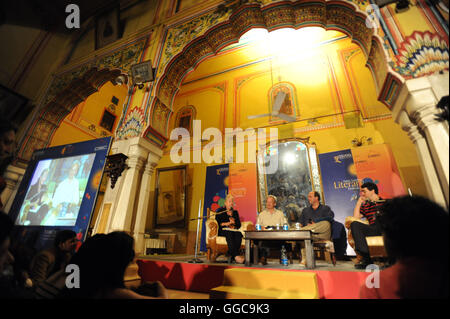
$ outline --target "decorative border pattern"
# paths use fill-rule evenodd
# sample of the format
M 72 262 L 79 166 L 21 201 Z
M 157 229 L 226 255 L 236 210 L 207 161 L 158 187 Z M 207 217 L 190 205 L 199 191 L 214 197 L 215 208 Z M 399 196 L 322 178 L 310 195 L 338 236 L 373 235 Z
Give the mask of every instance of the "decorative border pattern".
M 69 69 L 54 75 L 52 80 L 39 104 L 40 110 L 31 126 L 26 133 L 18 153 L 18 161 L 27 162 L 31 157 L 34 150 L 47 147 L 50 143 L 53 135 L 63 120 L 73 109 L 77 105 L 83 101 L 91 94 L 97 92 L 100 87 L 105 83 L 114 79 L 121 74 L 127 75 L 131 66 L 139 61 L 144 50 L 147 42 L 150 35 L 147 34 L 137 39 L 117 47 L 110 51 L 83 62 Z
M 395 67 L 396 71 L 406 78 L 414 78 L 428 75 L 436 72 L 449 70 L 449 55 L 448 38 L 444 38 L 437 34 L 433 34 L 428 31 L 422 32 L 416 31 L 410 36 L 406 37 L 399 50 L 399 54 L 396 56 L 397 60 L 397 67 Z

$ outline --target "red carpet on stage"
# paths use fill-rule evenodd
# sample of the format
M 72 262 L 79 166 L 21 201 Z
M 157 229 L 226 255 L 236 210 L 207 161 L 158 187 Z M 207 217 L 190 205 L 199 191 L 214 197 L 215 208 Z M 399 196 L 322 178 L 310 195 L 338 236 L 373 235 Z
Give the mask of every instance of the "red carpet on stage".
M 158 280 L 162 282 L 166 288 L 198 292 L 209 293 L 210 289 L 220 286 L 223 280 L 224 270 L 228 268 L 235 268 L 236 266 L 223 265 L 191 264 L 189 263 L 138 259 L 137 263 L 139 267 L 139 274 L 143 281 L 154 281 Z M 369 273 L 352 271 L 298 270 L 283 270 L 286 271 L 309 271 L 314 272 L 318 275 L 319 294 L 321 299 L 355 299 L 359 298 L 359 289 L 364 283 Z M 244 268 L 242 265 L 237 267 Z

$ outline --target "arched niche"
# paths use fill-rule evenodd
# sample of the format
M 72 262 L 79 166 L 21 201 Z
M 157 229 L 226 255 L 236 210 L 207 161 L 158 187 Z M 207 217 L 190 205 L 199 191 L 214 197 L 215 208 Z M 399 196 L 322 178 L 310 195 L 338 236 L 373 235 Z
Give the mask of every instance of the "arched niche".
M 94 67 L 86 71 L 79 77 L 73 78 L 68 84 L 55 80 L 44 100 L 44 105 L 39 110 L 31 126 L 26 133 L 20 144 L 20 148 L 18 152 L 18 157 L 19 161 L 26 162 L 30 159 L 34 150 L 44 148 L 48 146 L 56 130 L 67 115 L 81 102 L 85 100 L 92 94 L 98 91 L 99 88 L 109 80 L 114 84 L 118 76 L 122 75 L 125 83 L 128 83 L 128 76 L 118 69 L 109 70 L 105 68 L 100 70 Z

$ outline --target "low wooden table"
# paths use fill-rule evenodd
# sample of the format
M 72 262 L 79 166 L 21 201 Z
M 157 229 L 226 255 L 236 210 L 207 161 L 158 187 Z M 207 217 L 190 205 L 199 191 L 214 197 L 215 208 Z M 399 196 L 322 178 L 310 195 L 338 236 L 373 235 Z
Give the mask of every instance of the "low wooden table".
M 274 240 L 297 241 L 305 241 L 306 257 L 306 268 L 311 269 L 315 269 L 315 261 L 313 248 L 312 241 L 312 234 L 311 230 L 263 230 L 259 231 L 245 231 L 245 266 L 251 266 L 250 253 L 250 241 L 253 240 Z M 254 245 L 254 256 L 253 263 L 256 264 L 258 263 L 258 245 Z

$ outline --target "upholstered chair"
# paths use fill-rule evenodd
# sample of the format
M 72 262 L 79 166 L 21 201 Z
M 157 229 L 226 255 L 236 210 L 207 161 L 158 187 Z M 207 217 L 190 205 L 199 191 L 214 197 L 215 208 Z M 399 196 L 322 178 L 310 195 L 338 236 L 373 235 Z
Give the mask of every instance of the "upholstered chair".
M 366 239 L 368 245 L 370 257 L 372 258 L 379 257 L 387 257 L 387 255 L 384 247 L 384 243 L 383 236 L 367 236 Z M 347 236 L 349 245 L 355 250 L 355 243 L 351 233 L 351 223 L 356 222 L 360 222 L 364 224 L 369 224 L 367 220 L 358 219 L 352 216 L 347 216 L 345 220 L 345 226 L 348 230 L 348 234 Z M 363 258 L 358 254 L 356 254 L 356 264 Z
M 219 227 L 214 215 L 207 208 L 207 214 L 208 218 L 206 222 L 206 235 L 207 253 L 207 257 L 208 261 L 215 262 L 219 255 L 226 254 L 228 250 L 228 247 L 225 236 L 218 236 L 218 231 Z M 245 242 L 244 238 L 246 230 L 255 230 L 254 224 L 250 221 L 241 221 L 241 226 L 239 230 L 243 235 L 241 246 L 241 250 L 245 249 Z

